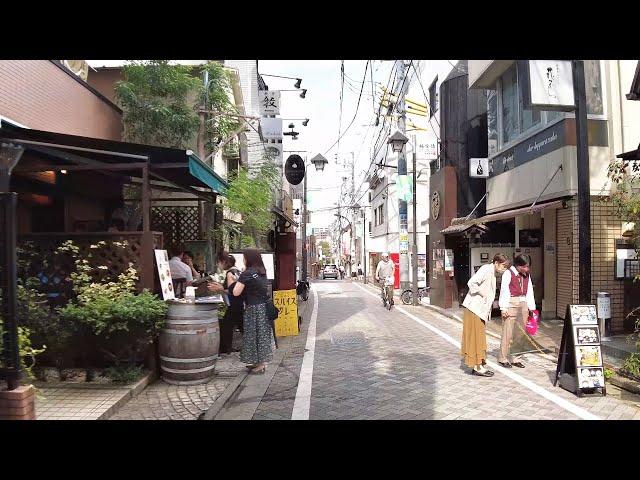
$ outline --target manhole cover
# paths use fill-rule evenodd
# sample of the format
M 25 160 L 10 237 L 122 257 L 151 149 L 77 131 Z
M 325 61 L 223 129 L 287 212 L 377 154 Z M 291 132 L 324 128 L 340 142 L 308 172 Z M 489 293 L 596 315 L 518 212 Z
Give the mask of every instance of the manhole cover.
M 331 334 L 331 344 L 334 345 L 357 344 L 362 344 L 366 342 L 366 335 L 362 332 L 350 332 L 346 333 L 339 333 Z

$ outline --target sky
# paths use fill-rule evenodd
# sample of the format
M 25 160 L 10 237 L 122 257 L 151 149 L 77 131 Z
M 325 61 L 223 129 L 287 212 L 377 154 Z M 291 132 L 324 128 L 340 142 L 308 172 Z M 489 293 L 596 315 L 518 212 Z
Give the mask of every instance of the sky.
M 268 74 L 298 78 L 302 78 L 301 88 L 307 89 L 306 98 L 302 99 L 297 91 L 281 93 L 281 115 L 285 132 L 289 123 L 293 123 L 299 135 L 297 141 L 285 136 L 283 142 L 285 152 L 284 159 L 290 154 L 285 151 L 304 150 L 308 160 L 320 153 L 330 162 L 323 172 L 316 172 L 313 166 L 308 167 L 308 209 L 311 213 L 311 225 L 315 227 L 325 227 L 335 220 L 334 211 L 312 212 L 331 207 L 338 198 L 343 177 L 347 176 L 351 182 L 351 172 L 340 164 L 354 156 L 355 188 L 360 187 L 360 196 L 365 193 L 366 185 L 362 181 L 371 161 L 371 148 L 380 128 L 374 127 L 375 113 L 372 98 L 371 71 L 374 81 L 387 85 L 393 61 L 372 61 L 368 70 L 359 106 L 354 120 L 360 90 L 367 60 L 344 60 L 345 83 L 343 89 L 342 112 L 340 116 L 341 76 L 341 60 L 258 60 L 258 68 L 270 90 L 294 89 L 295 80 L 272 77 Z M 89 60 L 89 65 L 93 67 L 122 65 L 122 60 Z M 329 150 L 352 120 L 353 124 L 337 145 Z M 309 118 L 308 126 L 302 126 L 301 121 L 290 121 L 286 119 L 300 119 Z M 191 63 L 200 61 L 181 60 L 177 63 Z M 375 85 L 375 92 L 378 96 L 381 90 Z
M 351 177 L 351 171 L 342 166 L 344 160 L 350 160 L 353 151 L 355 180 L 354 185 L 357 190 L 360 185 L 361 194 L 365 192 L 366 185 L 361 185 L 364 174 L 370 163 L 371 146 L 379 129 L 374 128 L 375 116 L 371 87 L 371 70 L 367 70 L 366 81 L 355 120 L 338 144 L 329 150 L 339 137 L 339 131 L 344 131 L 354 118 L 366 61 L 344 61 L 346 81 L 343 92 L 342 119 L 340 122 L 341 60 L 270 60 L 258 62 L 258 68 L 270 90 L 292 89 L 295 80 L 267 77 L 268 74 L 302 78 L 301 88 L 307 88 L 306 98 L 302 100 L 297 92 L 281 92 L 281 115 L 282 119 L 295 118 L 309 118 L 308 127 L 303 127 L 300 122 L 294 122 L 296 131 L 301 133 L 296 141 L 288 137 L 283 138 L 284 150 L 307 150 L 308 160 L 319 153 L 330 161 L 324 172 L 316 172 L 314 166 L 308 167 L 308 209 L 311 213 L 311 224 L 315 227 L 326 227 L 335 219 L 333 211 L 312 213 L 318 209 L 329 208 L 337 201 L 343 176 Z M 373 61 L 373 81 L 386 84 L 393 62 Z M 286 119 L 283 123 L 285 131 L 289 123 Z M 284 153 L 285 160 L 289 154 Z

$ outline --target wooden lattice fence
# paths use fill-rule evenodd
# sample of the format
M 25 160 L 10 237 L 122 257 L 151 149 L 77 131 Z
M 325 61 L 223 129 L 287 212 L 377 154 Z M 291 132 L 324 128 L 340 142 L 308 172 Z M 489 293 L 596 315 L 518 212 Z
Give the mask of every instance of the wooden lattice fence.
M 152 230 L 163 233 L 164 249 L 170 250 L 177 247 L 184 246 L 184 242 L 198 240 L 202 239 L 200 216 L 200 207 L 196 206 L 153 206 L 151 209 L 151 226 Z

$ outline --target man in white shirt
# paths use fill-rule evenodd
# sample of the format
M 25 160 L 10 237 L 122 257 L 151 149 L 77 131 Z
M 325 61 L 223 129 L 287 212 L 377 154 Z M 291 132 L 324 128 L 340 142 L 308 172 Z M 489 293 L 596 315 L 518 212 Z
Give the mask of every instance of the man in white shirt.
M 392 305 L 394 304 L 393 296 L 394 296 L 394 285 L 385 286 L 385 278 L 390 277 L 394 277 L 395 266 L 393 262 L 389 258 L 389 254 L 386 252 L 382 254 L 382 260 L 378 264 L 376 268 L 375 277 L 376 281 L 379 281 L 381 286 L 381 295 L 386 287 L 388 297 Z
M 505 368 L 517 367 L 524 368 L 524 364 L 519 360 L 514 362 L 510 352 L 510 346 L 513 336 L 513 328 L 516 321 L 524 328 L 525 323 L 530 313 L 536 309 L 533 286 L 529 272 L 529 262 L 525 256 L 518 255 L 509 269 L 503 273 L 499 299 L 499 306 L 503 320 L 500 353 L 498 361 Z
M 193 276 L 191 268 L 186 264 L 182 260 L 184 251 L 174 251 L 172 256 L 169 261 L 169 265 L 171 274 L 173 280 L 185 280 L 187 286 L 192 285 L 193 280 Z

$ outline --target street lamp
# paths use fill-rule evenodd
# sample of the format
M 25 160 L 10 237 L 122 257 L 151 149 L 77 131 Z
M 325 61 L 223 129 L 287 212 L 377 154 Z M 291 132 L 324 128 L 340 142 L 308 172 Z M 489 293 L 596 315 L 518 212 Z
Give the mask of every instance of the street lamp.
M 328 160 L 320 154 L 319 154 L 312 158 L 311 161 L 312 162 L 316 169 L 316 171 L 323 171 L 325 167 L 328 163 Z
M 262 76 L 279 78 L 294 79 L 296 80 L 294 86 L 296 89 L 300 89 L 302 78 L 283 76 L 275 75 L 263 74 L 259 74 Z
M 392 150 L 397 153 L 402 152 L 404 146 L 408 141 L 409 139 L 399 131 L 397 129 L 396 132 L 388 138 L 387 143 L 392 145 Z
M 301 276 L 303 281 L 307 280 L 308 273 L 307 268 L 307 237 L 306 233 L 307 215 L 307 174 L 305 170 L 303 186 L 303 202 L 302 235 L 302 272 Z M 310 162 L 305 164 L 305 168 L 310 163 L 314 165 L 315 169 L 320 172 L 323 171 L 328 161 L 325 157 L 320 154 L 318 154 L 310 160 Z

